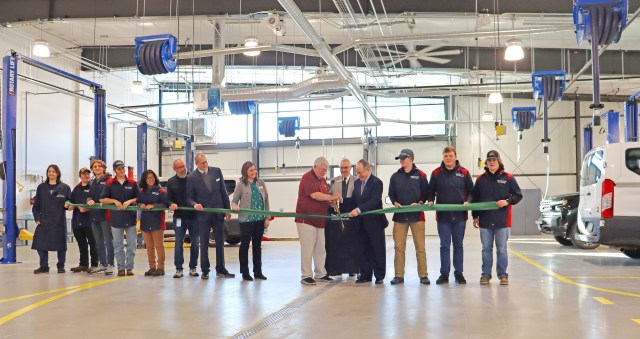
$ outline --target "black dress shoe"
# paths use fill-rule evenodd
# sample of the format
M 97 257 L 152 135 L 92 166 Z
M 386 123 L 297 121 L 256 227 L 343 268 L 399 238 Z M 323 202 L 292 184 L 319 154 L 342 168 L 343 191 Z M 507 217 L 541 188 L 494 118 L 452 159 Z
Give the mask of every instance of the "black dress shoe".
M 235 274 L 230 273 L 227 271 L 219 271 L 221 272 L 217 272 L 216 275 L 217 277 L 230 278 L 234 278 L 235 276 Z
M 58 267 L 57 269 L 57 273 L 65 273 L 66 271 L 64 267 Z
M 201 278 L 202 279 L 207 280 L 205 279 L 209 279 L 209 272 L 207 271 L 202 271 Z
M 359 278 L 354 282 L 357 284 L 365 283 L 369 283 L 373 280 L 370 278 Z
M 249 274 L 247 273 L 243 273 L 242 275 L 242 279 L 245 281 L 254 281 L 253 277 Z
M 34 270 L 34 274 L 38 274 L 47 273 L 49 272 L 49 268 L 47 268 L 39 267 L 38 269 Z
M 384 280 L 382 277 L 381 279 L 377 279 L 375 280 L 375 284 L 383 284 L 383 280 Z
M 267 277 L 265 276 L 261 273 L 255 273 L 254 275 L 255 279 L 262 280 L 267 280 Z
M 449 276 L 447 275 L 441 274 L 437 280 L 436 279 L 436 284 L 445 284 L 449 282 Z
M 454 274 L 456 283 L 461 284 L 466 284 L 467 282 L 465 278 L 462 273 Z

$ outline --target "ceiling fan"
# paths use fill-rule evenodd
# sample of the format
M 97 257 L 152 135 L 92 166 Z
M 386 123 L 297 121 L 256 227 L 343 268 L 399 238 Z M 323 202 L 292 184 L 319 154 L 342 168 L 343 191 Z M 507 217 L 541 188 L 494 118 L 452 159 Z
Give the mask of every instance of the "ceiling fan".
M 401 63 L 407 59 L 411 68 L 422 68 L 423 66 L 420 60 L 432 63 L 443 64 L 449 63 L 452 59 L 440 58 L 442 56 L 450 56 L 459 55 L 464 51 L 461 49 L 436 50 L 446 46 L 442 45 L 435 45 L 427 46 L 419 50 L 416 49 L 416 45 L 411 43 L 405 44 L 406 52 L 380 47 L 374 47 L 381 55 L 380 57 L 368 59 L 372 61 L 381 61 L 386 62 L 383 67 L 389 67 Z M 386 56 L 382 56 L 384 52 L 389 54 Z

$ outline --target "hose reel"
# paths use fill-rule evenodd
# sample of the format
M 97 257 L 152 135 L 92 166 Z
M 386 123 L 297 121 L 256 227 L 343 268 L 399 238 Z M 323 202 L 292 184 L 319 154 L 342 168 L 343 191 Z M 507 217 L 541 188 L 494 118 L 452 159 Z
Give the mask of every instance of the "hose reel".
M 136 37 L 135 42 L 134 58 L 137 68 L 141 74 L 146 75 L 166 74 L 175 71 L 177 65 L 177 61 L 175 57 L 177 50 L 177 41 L 176 37 L 170 34 L 155 35 Z
M 543 101 L 543 138 L 542 140 L 544 153 L 548 155 L 548 142 L 550 142 L 548 134 L 548 102 L 561 100 L 566 87 L 565 88 L 566 78 L 566 72 L 561 70 L 557 71 L 543 71 L 532 73 L 532 84 L 535 100 L 542 99 Z
M 300 117 L 283 117 L 278 119 L 278 133 L 286 137 L 295 137 L 296 131 L 300 130 Z

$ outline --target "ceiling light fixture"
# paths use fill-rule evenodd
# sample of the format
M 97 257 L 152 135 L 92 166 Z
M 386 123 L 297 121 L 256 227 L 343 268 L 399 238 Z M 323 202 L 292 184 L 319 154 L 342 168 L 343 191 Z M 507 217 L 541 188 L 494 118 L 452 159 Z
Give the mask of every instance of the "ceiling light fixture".
M 493 104 L 499 104 L 503 102 L 503 98 L 501 94 L 497 92 L 494 92 L 490 94 L 488 99 L 488 103 Z
M 132 93 L 137 94 L 143 94 L 144 92 L 144 88 L 142 82 L 138 80 L 136 80 L 132 82 L 131 91 Z
M 249 37 L 245 39 L 244 47 L 257 47 L 259 44 L 258 38 L 256 37 Z M 248 51 L 250 52 L 245 52 L 242 54 L 249 56 L 256 56 L 260 55 L 261 52 L 259 51 Z
M 506 41 L 506 46 L 507 46 L 504 57 L 508 61 L 516 61 L 524 59 L 524 52 L 522 46 L 522 41 L 519 39 L 511 39 Z
M 494 119 L 493 115 L 491 111 L 484 111 L 481 119 L 483 120 L 481 121 L 493 121 Z
M 32 52 L 35 56 L 40 57 L 49 57 L 50 55 L 50 51 L 48 45 L 46 41 L 41 39 L 35 39 L 34 44 Z

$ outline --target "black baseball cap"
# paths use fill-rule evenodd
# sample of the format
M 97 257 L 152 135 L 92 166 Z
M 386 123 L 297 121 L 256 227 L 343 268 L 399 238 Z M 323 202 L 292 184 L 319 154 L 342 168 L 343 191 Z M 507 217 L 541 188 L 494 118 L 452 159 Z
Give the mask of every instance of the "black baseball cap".
M 412 157 L 410 158 L 415 159 L 413 151 L 410 149 L 404 149 L 395 157 L 395 161 L 396 160 L 402 159 L 403 160 L 407 158 L 408 157 Z
M 496 159 L 500 160 L 500 156 L 498 152 L 494 150 L 492 150 L 487 153 L 486 160 L 492 159 Z
M 120 160 L 116 160 L 113 164 L 113 170 L 117 169 L 118 168 L 124 168 L 125 166 L 123 162 L 123 161 Z
M 91 170 L 87 169 L 89 168 L 83 167 L 79 170 L 79 176 L 83 174 L 84 173 L 91 173 Z

